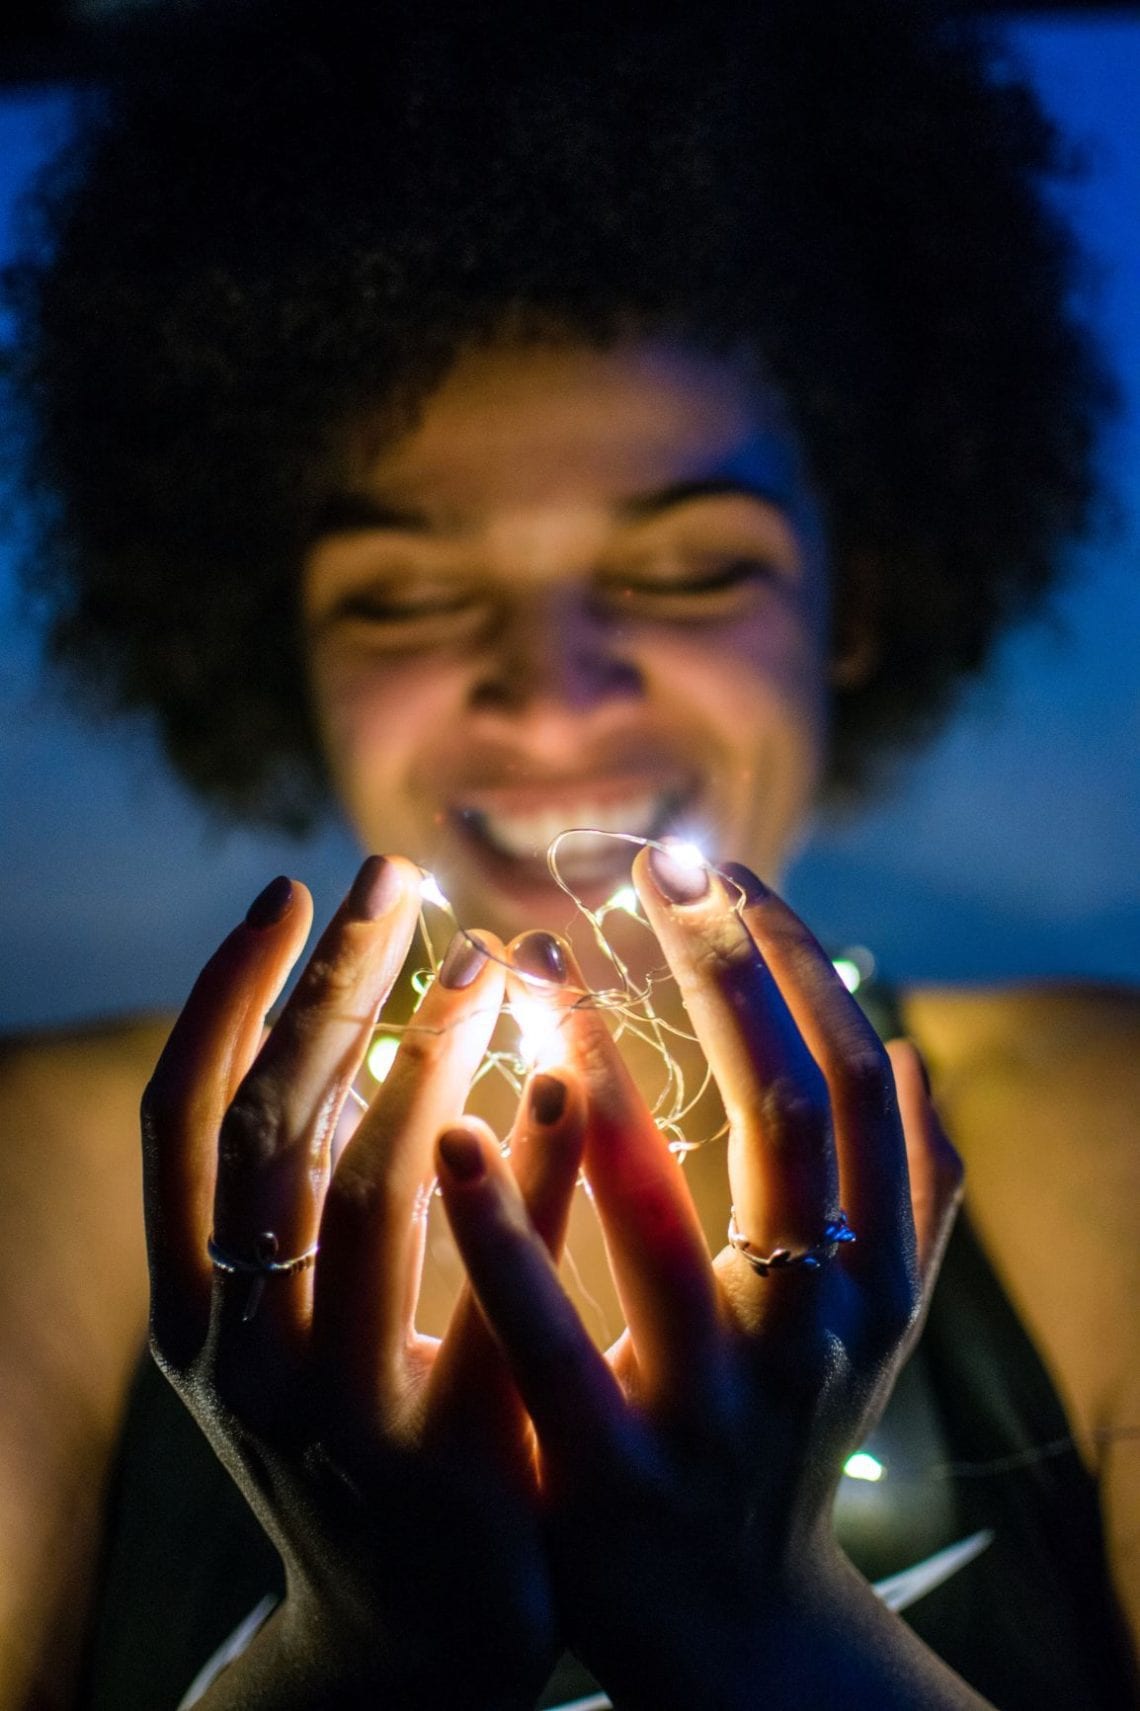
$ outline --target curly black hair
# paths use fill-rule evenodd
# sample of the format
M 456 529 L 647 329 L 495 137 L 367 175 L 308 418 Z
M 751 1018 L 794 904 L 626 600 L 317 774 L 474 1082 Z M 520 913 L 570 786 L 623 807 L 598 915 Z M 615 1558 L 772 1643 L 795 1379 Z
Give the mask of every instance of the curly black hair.
M 865 788 L 882 756 L 929 734 L 1004 627 L 1055 583 L 1064 548 L 1094 516 L 1093 454 L 1113 387 L 1075 299 L 1082 263 L 1048 192 L 1073 163 L 997 39 L 914 0 L 726 0 L 634 12 L 585 0 L 574 7 L 448 6 L 430 0 L 182 0 L 159 33 L 145 32 L 85 102 L 77 133 L 38 189 L 30 240 L 5 281 L 17 334 L 8 357 L 42 527 L 30 580 L 51 606 L 53 651 L 112 707 L 154 709 L 173 765 L 205 797 L 237 814 L 299 828 L 319 809 L 327 788 L 307 697 L 296 592 L 300 559 L 362 418 L 400 433 L 461 351 L 502 332 L 610 343 L 632 333 L 663 332 L 717 351 L 751 350 L 783 394 L 828 509 L 839 633 L 872 613 L 878 667 L 836 698 L 830 782 L 848 793 Z

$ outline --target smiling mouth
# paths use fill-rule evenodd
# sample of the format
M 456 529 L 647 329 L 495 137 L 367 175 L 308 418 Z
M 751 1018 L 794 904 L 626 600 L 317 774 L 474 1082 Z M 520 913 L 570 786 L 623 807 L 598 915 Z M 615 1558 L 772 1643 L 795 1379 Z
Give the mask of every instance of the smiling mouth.
M 695 799 L 692 783 L 655 789 L 633 788 L 620 794 L 584 789 L 551 791 L 544 802 L 541 792 L 532 792 L 533 802 L 520 802 L 516 791 L 459 806 L 451 816 L 466 842 L 497 869 L 510 872 L 522 883 L 551 885 L 546 853 L 557 839 L 556 860 L 563 881 L 574 890 L 595 890 L 599 885 L 620 883 L 626 877 L 636 849 L 627 839 L 650 840 L 662 837 Z

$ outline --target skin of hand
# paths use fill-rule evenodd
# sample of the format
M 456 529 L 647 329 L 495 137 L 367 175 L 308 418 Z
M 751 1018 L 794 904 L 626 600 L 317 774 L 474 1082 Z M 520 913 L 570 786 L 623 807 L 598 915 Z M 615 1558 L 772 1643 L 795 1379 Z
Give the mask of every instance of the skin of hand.
M 723 1098 L 729 1125 L 729 1176 L 737 1223 L 757 1253 L 812 1247 L 842 1204 L 858 1236 L 818 1269 L 760 1274 L 730 1245 L 710 1260 L 686 1185 L 596 1010 L 583 1005 L 568 950 L 546 935 L 526 934 L 510 951 L 529 983 L 542 973 L 587 1097 L 585 1167 L 629 1328 L 605 1357 L 591 1343 L 510 1178 L 487 1139 L 468 1127 L 462 1177 L 455 1171 L 466 1129 L 451 1132 L 439 1169 L 445 1205 L 477 1297 L 504 1350 L 537 1432 L 543 1502 L 558 1602 L 567 1638 L 621 1707 L 684 1711 L 815 1701 L 855 1707 L 976 1707 L 982 1702 L 882 1606 L 837 1550 L 830 1513 L 843 1462 L 875 1422 L 918 1330 L 961 1193 L 961 1164 L 932 1111 L 918 1054 L 903 1040 L 884 1049 L 817 943 L 788 908 L 743 867 L 697 874 L 642 851 L 633 869 L 642 904 L 672 969 Z
M 533 1704 L 557 1651 L 552 1594 L 535 1502 L 531 1434 L 501 1354 L 469 1297 L 460 1302 L 442 1345 L 417 1335 L 414 1325 L 435 1136 L 458 1118 L 503 1001 L 502 947 L 489 936 L 457 935 L 378 1096 L 332 1169 L 329 1146 L 339 1112 L 416 927 L 421 877 L 410 862 L 369 857 L 265 1041 L 262 1024 L 306 938 L 313 910 L 305 888 L 275 880 L 204 969 L 143 1098 L 144 1167 L 154 1354 L 282 1554 L 288 1596 L 245 1654 L 225 1670 L 206 1698 L 211 1707 L 477 1706 L 480 1711 Z M 521 1106 L 511 1144 L 529 1222 L 559 1251 L 582 1150 L 582 1096 L 566 1083 L 538 1077 Z M 212 1267 L 206 1251 L 211 1229 L 223 1254 L 249 1258 L 263 1232 L 273 1232 L 281 1261 L 321 1244 L 315 1264 L 260 1280 Z M 251 1318 L 251 1280 L 261 1293 Z

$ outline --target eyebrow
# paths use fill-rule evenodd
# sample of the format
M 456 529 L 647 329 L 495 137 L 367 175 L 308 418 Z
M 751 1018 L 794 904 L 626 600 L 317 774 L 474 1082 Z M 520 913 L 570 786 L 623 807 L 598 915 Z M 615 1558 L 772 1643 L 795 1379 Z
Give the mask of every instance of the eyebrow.
M 370 531 L 389 531 L 424 535 L 436 532 L 439 524 L 424 512 L 387 503 L 359 491 L 344 491 L 327 496 L 313 518 L 310 534 L 312 541 L 333 535 Z M 648 522 L 675 508 L 701 500 L 724 497 L 739 497 L 768 504 L 787 512 L 789 505 L 787 494 L 776 485 L 734 477 L 713 477 L 672 482 L 662 489 L 621 502 L 615 509 L 621 521 Z
M 618 508 L 619 516 L 630 521 L 648 521 L 671 509 L 694 501 L 723 497 L 740 497 L 769 504 L 786 511 L 789 507 L 788 495 L 774 484 L 768 485 L 757 481 L 725 476 L 682 481 L 670 484 L 661 490 L 626 501 Z

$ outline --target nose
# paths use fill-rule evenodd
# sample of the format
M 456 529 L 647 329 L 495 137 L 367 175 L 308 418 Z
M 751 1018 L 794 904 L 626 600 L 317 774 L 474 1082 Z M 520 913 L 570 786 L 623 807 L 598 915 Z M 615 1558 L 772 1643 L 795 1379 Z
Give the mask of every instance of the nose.
M 474 709 L 518 714 L 542 703 L 585 715 L 608 702 L 637 698 L 643 690 L 642 674 L 628 650 L 628 629 L 612 615 L 600 609 L 588 586 L 560 586 L 515 596 L 501 615 L 471 690 L 470 703 Z

